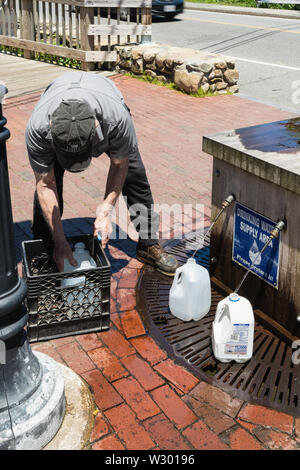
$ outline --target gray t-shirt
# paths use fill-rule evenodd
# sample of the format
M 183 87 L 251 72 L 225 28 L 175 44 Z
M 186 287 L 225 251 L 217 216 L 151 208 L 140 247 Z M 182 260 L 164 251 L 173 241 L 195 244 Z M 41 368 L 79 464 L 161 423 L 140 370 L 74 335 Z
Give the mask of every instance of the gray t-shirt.
M 47 173 L 52 167 L 56 158 L 49 123 L 51 115 L 63 99 L 83 99 L 88 102 L 94 111 L 99 124 L 96 128 L 93 144 L 93 157 L 97 157 L 103 153 L 109 152 L 110 158 L 120 159 L 133 156 L 138 152 L 138 145 L 135 130 L 129 110 L 125 103 L 122 95 L 112 81 L 104 77 L 91 73 L 84 72 L 80 73 L 68 72 L 55 80 L 47 87 L 36 106 L 28 122 L 25 135 L 28 154 L 32 169 L 38 173 Z

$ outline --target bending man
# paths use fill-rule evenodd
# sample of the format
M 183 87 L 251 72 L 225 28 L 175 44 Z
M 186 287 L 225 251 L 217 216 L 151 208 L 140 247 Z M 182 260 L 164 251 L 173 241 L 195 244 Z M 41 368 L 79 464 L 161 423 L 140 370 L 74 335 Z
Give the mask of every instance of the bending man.
M 159 223 L 158 216 L 153 211 L 153 198 L 139 150 L 134 127 L 130 113 L 122 95 L 111 80 L 91 73 L 70 72 L 61 76 L 49 85 L 37 104 L 28 123 L 26 131 L 26 142 L 29 159 L 36 178 L 36 185 L 32 231 L 35 239 L 42 239 L 53 248 L 53 258 L 61 272 L 66 257 L 72 265 L 76 265 L 70 246 L 65 237 L 61 220 L 63 212 L 63 179 L 65 171 L 80 172 L 87 169 L 93 157 L 97 158 L 104 153 L 110 157 L 110 166 L 107 178 L 104 200 L 98 205 L 94 227 L 94 235 L 101 231 L 103 248 L 105 247 L 112 231 L 111 216 L 112 209 L 121 193 L 125 196 L 131 218 L 134 224 L 137 206 L 141 207 L 136 228 L 139 232 L 139 241 L 137 245 L 137 259 L 152 265 L 167 275 L 173 275 L 178 265 L 175 258 L 164 251 L 157 241 L 157 234 Z

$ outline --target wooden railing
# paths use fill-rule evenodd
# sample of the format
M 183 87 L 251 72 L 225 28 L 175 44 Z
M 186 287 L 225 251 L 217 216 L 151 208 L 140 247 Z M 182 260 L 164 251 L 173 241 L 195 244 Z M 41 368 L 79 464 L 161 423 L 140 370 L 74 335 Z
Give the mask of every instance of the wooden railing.
M 151 40 L 151 33 L 152 15 L 151 10 L 152 0 L 53 0 L 49 1 L 39 0 L 0 0 L 0 45 L 24 50 L 24 58 L 34 58 L 36 53 L 40 53 L 72 59 L 81 62 L 83 70 L 91 70 L 96 62 L 116 62 L 116 54 L 113 49 L 113 45 Z

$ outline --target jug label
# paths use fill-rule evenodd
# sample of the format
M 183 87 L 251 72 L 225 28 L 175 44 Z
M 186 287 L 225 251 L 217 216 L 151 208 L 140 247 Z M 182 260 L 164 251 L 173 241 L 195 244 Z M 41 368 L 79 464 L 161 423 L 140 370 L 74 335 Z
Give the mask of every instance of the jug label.
M 225 348 L 224 350 L 225 354 L 230 354 L 245 355 L 247 354 L 247 350 L 249 330 L 249 324 L 234 324 L 232 330 L 231 335 L 229 339 L 225 344 Z

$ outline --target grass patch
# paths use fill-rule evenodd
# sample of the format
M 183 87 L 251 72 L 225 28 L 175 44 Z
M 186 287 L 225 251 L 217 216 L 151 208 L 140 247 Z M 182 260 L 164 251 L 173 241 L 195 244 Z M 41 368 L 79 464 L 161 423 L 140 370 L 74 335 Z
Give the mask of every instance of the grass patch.
M 131 72 L 127 72 L 123 74 L 128 77 L 137 79 L 144 82 L 148 82 L 155 85 L 162 86 L 166 88 L 171 89 L 184 94 L 197 98 L 203 98 L 211 96 L 219 96 L 216 92 L 208 91 L 206 94 L 201 88 L 196 92 L 198 93 L 189 93 L 181 89 L 171 82 L 163 82 L 156 78 L 157 77 L 152 77 L 146 74 L 138 75 Z M 226 94 L 231 95 L 232 93 L 228 91 L 227 92 Z
M 66 58 L 49 54 L 43 53 L 35 53 L 35 58 L 36 60 L 57 65 L 75 69 L 81 69 L 81 63 L 78 61 L 74 59 L 70 58 Z
M 292 10 L 300 10 L 300 5 L 298 4 L 273 4 L 265 3 L 259 4 L 257 7 L 256 2 L 256 0 L 187 0 L 190 2 L 197 3 L 216 4 L 221 5 L 238 6 L 242 7 L 261 8 L 279 9 Z
M 19 48 L 13 47 L 8 46 L 0 45 L 0 52 L 7 53 L 13 55 L 14 55 L 22 57 L 24 56 L 23 50 Z

